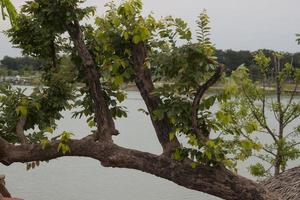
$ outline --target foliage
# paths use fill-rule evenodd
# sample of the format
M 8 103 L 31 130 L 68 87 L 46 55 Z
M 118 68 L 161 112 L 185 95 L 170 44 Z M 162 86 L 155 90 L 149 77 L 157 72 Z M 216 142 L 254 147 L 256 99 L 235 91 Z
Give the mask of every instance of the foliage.
M 60 144 L 58 146 L 58 151 L 62 151 L 65 154 L 71 152 L 71 150 L 67 143 L 70 139 L 73 134 L 69 132 L 64 131 L 61 135 Z
M 296 38 L 297 36 L 296 40 L 299 45 L 300 43 L 300 34 L 296 34 Z
M 60 111 L 71 108 L 71 101 L 74 97 L 74 88 L 72 83 L 74 78 L 69 72 L 68 70 L 64 72 L 63 65 L 62 68 L 55 72 L 45 72 L 44 75 L 43 87 L 39 87 L 34 88 L 32 93 L 28 95 L 25 90 L 21 90 L 20 88 L 13 88 L 8 84 L 1 84 L 1 101 L 0 99 L 1 106 L 0 111 L 1 137 L 2 137 L 13 143 L 17 143 L 18 139 L 15 134 L 18 121 L 21 117 L 26 117 L 26 122 L 24 126 L 24 130 L 32 130 L 27 136 L 28 141 L 33 143 L 38 142 L 45 138 L 49 128 L 55 129 L 56 125 L 56 121 L 62 118 Z
M 0 62 L 1 63 L 1 67 L 4 67 L 11 70 L 20 70 L 26 68 L 30 68 L 33 70 L 40 70 L 44 64 L 42 60 L 37 59 L 29 57 L 20 57 L 12 58 L 14 57 L 5 56 Z
M 245 138 L 253 144 L 260 145 L 263 151 L 257 151 L 253 154 L 263 162 L 250 166 L 249 171 L 256 176 L 264 176 L 272 174 L 271 171 L 275 167 L 275 175 L 285 170 L 287 166 L 288 161 L 297 159 L 300 155 L 300 151 L 297 147 L 298 143 L 296 140 L 298 134 L 296 126 L 289 134 L 287 126 L 300 116 L 300 104 L 296 101 L 295 96 L 297 91 L 299 80 L 299 69 L 295 69 L 292 64 L 288 63 L 281 65 L 281 59 L 282 55 L 278 53 L 273 53 L 273 57 L 275 65 L 273 68 L 270 64 L 272 59 L 263 54 L 263 52 L 259 52 L 255 55 L 254 60 L 259 67 L 263 78 L 260 82 L 255 82 L 249 78 L 249 70 L 244 66 L 240 66 L 237 70 L 232 73 L 231 78 L 227 80 L 224 93 L 229 94 L 229 98 L 222 102 L 221 111 L 226 115 L 230 116 L 232 123 L 224 127 L 230 131 L 236 131 L 240 136 Z M 267 87 L 270 71 L 275 73 L 276 82 L 275 86 L 276 98 L 270 95 Z M 293 90 L 287 93 L 284 86 L 287 80 L 293 80 L 294 86 Z M 273 112 L 277 127 L 273 124 L 271 119 L 267 116 L 269 111 Z M 264 136 L 269 139 L 263 140 Z M 239 129 L 244 126 L 244 130 Z M 288 97 L 286 100 L 282 98 Z
M 9 17 L 11 24 L 14 25 L 16 21 L 17 16 L 17 12 L 14 6 L 10 0 L 2 0 L 0 1 L 0 5 L 2 17 L 3 21 L 4 19 L 5 21 L 6 17 Z
M 224 50 L 216 49 L 215 54 L 218 63 L 222 63 L 226 65 L 226 72 L 228 76 L 241 65 L 244 64 L 249 70 L 250 78 L 256 81 L 262 79 L 259 67 L 254 61 L 253 57 L 258 51 L 250 52 L 252 51 L 244 51 Z M 18 70 L 20 74 L 24 70 L 28 70 L 31 74 L 30 70 L 33 69 L 34 71 L 38 70 L 42 70 L 42 65 L 43 61 L 40 59 L 28 57 L 21 57 L 13 58 L 6 56 L 0 61 L 3 63 L 1 67 L 3 70 L 7 69 L 11 69 Z M 293 65 L 296 69 L 300 67 L 300 53 L 292 53 L 284 52 L 283 55 L 282 62 L 288 62 L 293 60 Z M 274 51 L 265 49 L 261 51 L 263 51 L 266 56 L 270 57 Z M 67 41 L 65 37 L 62 43 L 62 48 L 67 48 Z M 163 53 L 156 56 L 160 55 L 160 60 L 164 59 Z M 272 77 L 272 73 L 270 72 L 269 76 L 270 79 L 274 80 L 274 77 Z M 273 61 L 272 59 L 270 65 L 272 66 L 274 65 Z M 179 49 L 187 47 L 185 46 L 180 46 Z M 56 46 L 56 50 L 60 47 Z
M 142 13 L 142 2 L 138 0 L 128 0 L 118 6 L 113 2 L 106 4 L 106 15 L 96 17 L 94 25 L 81 25 L 84 43 L 92 57 L 92 61 L 100 79 L 106 105 L 108 105 L 110 113 L 114 119 L 127 116 L 126 109 L 121 104 L 126 98 L 126 92 L 122 89 L 125 84 L 139 81 L 140 74 L 150 79 L 153 75 L 155 85 L 149 95 L 157 100 L 155 109 L 145 111 L 154 122 L 164 120 L 170 125 L 169 140 L 174 140 L 176 136 L 183 136 L 182 147 L 175 150 L 173 159 L 182 160 L 188 157 L 193 161 L 193 167 L 202 164 L 210 166 L 223 165 L 236 171 L 237 160 L 245 160 L 254 154 L 273 165 L 280 159 L 280 170 L 284 170 L 288 160 L 298 158 L 299 153 L 292 137 L 294 133 L 285 137 L 279 137 L 276 132 L 268 128 L 265 113 L 267 96 L 265 78 L 271 74 L 271 66 L 275 66 L 277 84 L 281 85 L 287 80 L 298 80 L 299 73 L 290 63 L 278 68 L 281 55 L 275 54 L 277 60 L 273 63 L 261 53 L 256 54 L 255 61 L 262 75 L 263 88 L 258 87 L 249 77 L 248 68 L 242 67 L 232 73 L 232 78 L 227 81 L 223 93 L 204 96 L 196 107 L 196 124 L 206 134 L 210 136 L 205 141 L 200 138 L 192 123 L 193 104 L 199 91 L 218 69 L 219 63 L 216 57 L 217 53 L 210 39 L 209 17 L 205 11 L 200 14 L 197 20 L 197 43 L 191 44 L 192 34 L 186 22 L 179 18 L 168 17 L 157 20 L 151 14 L 144 17 Z M 41 143 L 45 149 L 49 141 L 48 134 L 56 129 L 56 121 L 62 118 L 61 111 L 77 107 L 73 117 L 86 116 L 89 127 L 97 126 L 92 93 L 86 73 L 83 69 L 83 61 L 75 47 L 81 46 L 77 43 L 72 44 L 66 36 L 67 31 L 73 38 L 72 31 L 80 21 L 94 13 L 95 7 L 83 8 L 79 6 L 82 0 L 30 0 L 24 5 L 14 27 L 6 32 L 15 46 L 23 49 L 23 53 L 43 60 L 43 87 L 35 88 L 31 94 L 25 95 L 24 91 L 6 86 L 2 89 L 0 117 L 1 136 L 13 143 L 21 142 L 15 133 L 17 124 L 21 117 L 26 117 L 25 131 L 28 141 L 32 143 Z M 290 103 L 284 107 L 281 101 L 269 104 L 278 118 L 279 114 L 286 124 L 300 115 L 299 105 L 293 101 L 293 96 Z M 60 136 L 58 150 L 65 154 L 71 152 L 68 143 L 72 134 L 65 130 Z M 274 139 L 274 143 L 265 144 L 255 139 L 256 131 L 266 130 Z M 139 69 L 134 64 L 135 47 L 143 47 L 145 54 Z M 256 175 L 264 175 L 269 171 L 263 169 L 261 163 L 249 168 Z M 272 155 L 278 152 L 276 159 L 262 154 L 260 150 L 264 150 Z M 219 102 L 221 108 L 215 113 L 210 110 Z M 75 89 L 74 82 L 84 83 L 81 88 Z M 249 59 L 247 52 L 239 52 L 245 59 Z M 185 44 L 178 47 L 178 40 Z M 263 106 L 256 103 L 263 99 Z M 285 115 L 280 115 L 284 108 Z

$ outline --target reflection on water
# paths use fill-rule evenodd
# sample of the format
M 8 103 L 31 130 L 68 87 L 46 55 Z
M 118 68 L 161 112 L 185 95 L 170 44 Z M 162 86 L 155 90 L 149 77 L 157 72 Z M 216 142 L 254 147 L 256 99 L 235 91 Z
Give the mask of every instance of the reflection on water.
M 0 166 L 0 174 L 6 174 L 7 186 L 12 194 L 23 198 L 26 200 L 75 200 L 79 199 L 88 200 L 96 199 L 103 200 L 129 199 L 134 200 L 214 200 L 220 199 L 215 197 L 181 187 L 169 181 L 139 171 L 124 169 L 103 168 L 98 161 L 86 158 L 59 158 L 48 163 L 44 163 L 39 167 L 30 171 L 25 171 L 25 164 L 14 164 L 10 167 Z M 130 91 L 128 100 L 124 104 L 129 109 L 128 118 L 119 120 L 115 122 L 121 134 L 114 138 L 115 142 L 125 147 L 133 148 L 158 154 L 161 152 L 161 148 L 157 140 L 150 122 L 147 116 L 137 111 L 140 108 L 145 108 L 144 104 L 141 99 L 138 93 Z M 58 133 L 64 130 L 73 132 L 78 139 L 91 132 L 85 122 L 85 119 L 71 119 L 71 112 L 63 112 L 65 118 L 59 122 L 59 128 Z M 240 173 L 245 176 L 249 176 L 246 167 L 254 159 L 250 159 L 250 161 L 240 164 L 241 168 Z M 270 123 L 276 123 L 271 119 Z M 291 165 L 296 165 L 296 162 Z M 266 140 L 268 138 L 261 138 Z

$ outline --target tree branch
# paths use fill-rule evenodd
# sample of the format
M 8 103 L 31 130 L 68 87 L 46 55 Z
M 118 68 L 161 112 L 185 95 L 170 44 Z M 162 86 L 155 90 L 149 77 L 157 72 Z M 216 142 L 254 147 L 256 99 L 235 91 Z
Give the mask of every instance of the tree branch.
M 285 115 L 293 101 L 297 92 L 298 84 L 299 86 L 299 81 L 297 80 L 295 84 L 294 88 L 290 97 L 287 105 L 283 112 L 283 115 Z
M 88 83 L 89 88 L 91 96 L 93 101 L 95 113 L 95 117 L 97 124 L 97 137 L 102 139 L 112 141 L 111 135 L 117 135 L 118 131 L 116 130 L 113 118 L 104 97 L 104 93 L 100 81 L 100 77 L 99 73 L 96 69 L 96 66 L 94 62 L 93 58 L 91 54 L 87 48 L 84 42 L 84 37 L 79 24 L 76 20 L 73 24 L 68 24 L 67 27 L 68 32 L 73 42 L 78 54 L 82 61 Z
M 162 120 L 154 120 L 153 111 L 158 109 L 161 102 L 160 98 L 153 95 L 154 89 L 154 85 L 152 80 L 151 75 L 149 70 L 145 68 L 144 64 L 147 56 L 147 51 L 144 43 L 142 42 L 136 45 L 133 45 L 132 50 L 132 57 L 130 61 L 133 66 L 135 73 L 135 82 L 145 103 L 150 114 L 151 120 L 156 132 L 157 137 L 163 149 L 164 154 L 170 154 L 176 148 L 180 147 L 178 140 L 175 136 L 171 142 L 169 138 L 169 134 L 171 131 L 171 126 L 166 115 Z
M 16 134 L 18 138 L 20 143 L 23 144 L 27 143 L 27 139 L 24 132 L 24 127 L 26 123 L 26 117 L 20 117 L 19 121 L 17 122 L 16 129 Z
M 209 137 L 209 133 L 204 132 L 198 125 L 198 118 L 199 104 L 203 96 L 207 90 L 219 80 L 223 73 L 225 69 L 225 66 L 222 64 L 220 64 L 215 71 L 214 75 L 197 89 L 192 105 L 192 127 L 196 133 L 198 137 L 202 142 L 206 142 L 207 141 Z
M 19 162 L 24 163 L 34 161 L 41 161 L 54 159 L 59 157 L 68 156 L 90 157 L 100 161 L 103 166 L 108 167 L 113 167 L 134 169 L 155 175 L 159 177 L 164 178 L 184 187 L 200 191 L 229 200 L 279 200 L 257 183 L 237 175 L 223 167 L 210 167 L 201 165 L 194 169 L 191 166 L 191 161 L 187 160 L 179 162 L 165 156 L 159 156 L 148 153 L 121 147 L 109 142 L 103 141 L 94 141 L 91 136 L 80 140 L 71 140 L 67 143 L 72 151 L 66 154 L 56 151 L 60 141 L 53 141 L 45 148 L 40 144 L 11 145 L 0 137 L 0 155 L 0 162 L 6 165 L 9 165 L 15 162 Z
M 3 200 L 5 196 L 6 197 L 9 197 L 7 198 L 11 197 L 11 195 L 7 189 L 6 190 L 5 183 L 5 179 L 4 181 L 5 177 L 3 176 L 1 177 L 0 178 L 0 200 Z
M 245 95 L 246 99 L 250 105 L 250 108 L 251 112 L 256 120 L 259 124 L 262 127 L 266 129 L 268 134 L 273 138 L 274 142 L 278 144 L 278 141 L 275 134 L 272 131 L 268 125 L 266 121 L 266 117 L 265 115 L 261 116 L 264 118 L 262 120 L 256 112 L 255 109 L 256 107 L 250 97 L 248 96 L 246 91 L 244 87 L 242 87 L 243 93 Z

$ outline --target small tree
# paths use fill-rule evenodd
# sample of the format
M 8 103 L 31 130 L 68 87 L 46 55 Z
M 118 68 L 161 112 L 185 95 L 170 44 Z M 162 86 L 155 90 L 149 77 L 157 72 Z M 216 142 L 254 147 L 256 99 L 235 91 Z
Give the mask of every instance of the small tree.
M 228 115 L 230 118 L 230 123 L 226 126 L 225 130 L 235 132 L 249 141 L 253 144 L 257 144 L 263 152 L 256 152 L 254 155 L 264 162 L 249 166 L 250 172 L 256 176 L 262 176 L 271 175 L 271 169 L 275 168 L 273 175 L 276 176 L 285 171 L 289 160 L 295 160 L 300 157 L 300 152 L 297 146 L 300 143 L 296 140 L 299 133 L 299 128 L 298 126 L 291 130 L 287 127 L 300 116 L 300 104 L 295 97 L 297 97 L 300 74 L 300 70 L 293 67 L 292 63 L 281 64 L 281 53 L 273 53 L 274 65 L 270 65 L 272 58 L 266 57 L 260 50 L 254 57 L 255 62 L 260 69 L 263 79 L 254 83 L 249 77 L 248 69 L 244 66 L 239 67 L 232 75 L 225 88 L 226 92 L 233 94 L 234 98 L 224 101 L 221 107 L 221 111 L 216 115 Z M 270 120 L 270 110 L 273 114 L 277 124 Z M 269 76 L 274 73 L 275 81 L 274 86 Z M 265 169 L 266 164 L 270 165 Z

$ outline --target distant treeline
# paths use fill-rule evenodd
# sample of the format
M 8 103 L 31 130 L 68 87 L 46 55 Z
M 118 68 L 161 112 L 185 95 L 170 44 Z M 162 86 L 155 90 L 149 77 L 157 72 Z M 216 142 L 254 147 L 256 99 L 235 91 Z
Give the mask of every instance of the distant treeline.
M 26 69 L 36 71 L 40 70 L 43 64 L 44 63 L 40 60 L 35 58 L 29 57 L 17 57 L 13 58 L 13 57 L 6 56 L 1 60 L 0 61 L 0 66 L 1 68 L 5 68 L 9 70 L 16 70 L 14 71 L 22 70 Z
M 216 50 L 216 57 L 218 58 L 218 62 L 226 65 L 227 69 L 227 74 L 229 74 L 243 64 L 248 67 L 252 78 L 256 79 L 260 79 L 261 74 L 260 71 L 253 61 L 253 57 L 256 52 L 247 51 L 243 50 L 242 51 L 226 50 Z M 43 65 L 43 61 L 35 58 L 29 57 L 20 57 L 12 58 L 14 57 L 5 56 L 0 62 L 0 71 L 4 69 L 14 71 L 25 71 L 23 70 L 32 71 L 39 71 Z M 296 68 L 300 68 L 300 52 L 296 53 L 283 53 L 282 63 L 288 62 L 293 64 Z M 264 49 L 263 51 L 267 56 L 272 58 L 273 51 Z M 270 64 L 273 65 L 273 63 Z
M 234 70 L 238 68 L 239 66 L 243 64 L 249 68 L 249 70 L 250 74 L 253 79 L 259 79 L 261 78 L 261 74 L 259 68 L 255 64 L 253 60 L 254 56 L 257 51 L 256 52 L 246 51 L 223 50 L 222 50 L 217 50 L 216 53 L 216 57 L 218 58 L 218 62 L 221 63 L 225 64 L 227 68 L 227 74 L 229 74 Z M 300 52 L 294 53 L 289 53 L 285 52 L 281 61 L 282 64 L 287 63 L 292 63 L 295 68 L 300 68 Z M 271 58 L 271 65 L 274 65 L 274 62 L 272 58 L 273 56 L 274 51 L 265 49 L 261 50 L 263 51 L 265 55 Z

